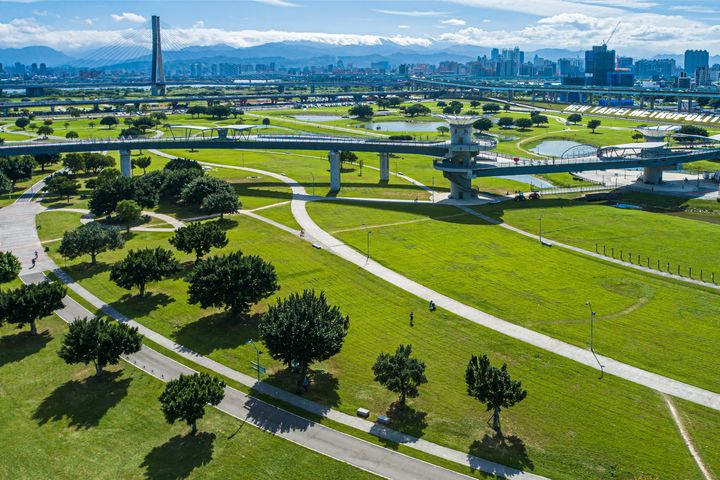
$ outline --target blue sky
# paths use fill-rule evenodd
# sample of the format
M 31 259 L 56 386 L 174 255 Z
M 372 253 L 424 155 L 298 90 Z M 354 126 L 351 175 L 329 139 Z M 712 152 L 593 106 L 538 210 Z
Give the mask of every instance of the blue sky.
M 147 35 L 131 33 L 148 27 L 149 16 L 159 14 L 166 29 L 173 30 L 174 38 L 183 38 L 185 44 L 202 45 L 224 43 L 239 47 L 286 40 L 306 40 L 337 44 L 371 44 L 383 41 L 420 47 L 450 44 L 507 47 L 519 46 L 525 49 L 551 48 L 584 49 L 605 39 L 620 20 L 620 26 L 610 46 L 628 55 L 652 55 L 658 53 L 679 53 L 688 48 L 703 48 L 720 54 L 720 1 L 700 0 L 682 1 L 648 0 L 460 0 L 408 1 L 252 0 L 198 1 L 190 0 L 102 1 L 66 1 L 0 0 L 0 47 L 20 47 L 30 45 L 46 45 L 68 52 L 121 42 L 146 42 Z

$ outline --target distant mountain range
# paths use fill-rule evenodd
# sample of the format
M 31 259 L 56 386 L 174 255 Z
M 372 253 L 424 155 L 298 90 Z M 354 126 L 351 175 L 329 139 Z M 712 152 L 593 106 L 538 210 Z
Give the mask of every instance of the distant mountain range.
M 188 47 L 178 51 L 164 51 L 165 65 L 170 68 L 191 63 L 275 63 L 277 67 L 298 67 L 333 64 L 339 60 L 360 67 L 369 67 L 372 62 L 386 61 L 393 65 L 404 63 L 423 63 L 436 64 L 442 61 L 468 62 L 480 56 L 490 55 L 491 48 L 435 42 L 430 47 L 402 46 L 390 41 L 384 41 L 376 45 L 349 45 L 343 46 L 301 41 L 271 43 L 245 48 L 236 48 L 225 44 L 200 47 Z M 90 68 L 107 67 L 133 70 L 146 69 L 152 52 L 142 47 L 130 47 L 123 49 L 104 47 L 72 56 L 46 46 L 31 46 L 29 47 L 0 49 L 0 63 L 10 65 L 16 62 L 27 64 L 44 62 L 49 68 L 65 65 Z M 554 61 L 560 58 L 584 58 L 584 50 L 575 51 L 563 49 L 540 49 L 525 53 L 526 61 L 531 61 L 535 55 Z M 683 62 L 683 55 L 679 54 L 656 55 L 652 58 L 675 58 L 680 66 Z M 713 56 L 710 63 L 720 63 L 720 56 Z

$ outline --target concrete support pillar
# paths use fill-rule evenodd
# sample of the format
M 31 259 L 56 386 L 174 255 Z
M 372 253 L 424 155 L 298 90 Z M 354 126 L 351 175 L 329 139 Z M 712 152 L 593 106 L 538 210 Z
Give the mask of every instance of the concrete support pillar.
M 645 107 L 645 98 L 644 96 L 640 96 L 639 98 L 640 102 L 639 105 L 640 109 L 644 109 Z
M 683 103 L 682 98 L 678 98 L 677 103 L 677 112 L 679 112 L 679 113 L 683 111 Z
M 123 177 L 132 177 L 132 171 L 131 154 L 130 150 L 119 150 L 120 158 L 121 172 Z
M 655 109 L 655 98 L 654 96 L 650 98 L 650 109 L 653 110 Z
M 508 101 L 513 101 L 514 95 L 512 90 L 509 90 L 507 95 Z
M 457 175 L 447 174 L 450 172 L 445 172 L 444 176 L 450 180 L 451 189 L 449 198 L 456 200 L 469 200 L 475 197 L 472 188 L 472 183 L 470 179 L 462 175 Z
M 663 171 L 662 167 L 656 166 L 649 166 L 643 168 L 643 183 L 650 184 L 659 185 L 662 181 L 662 175 Z
M 340 152 L 334 151 L 329 151 L 330 175 L 330 191 L 335 192 L 339 191 L 341 187 L 341 169 Z
M 390 155 L 389 153 L 379 153 L 380 163 L 380 182 L 389 182 L 390 163 L 389 159 Z

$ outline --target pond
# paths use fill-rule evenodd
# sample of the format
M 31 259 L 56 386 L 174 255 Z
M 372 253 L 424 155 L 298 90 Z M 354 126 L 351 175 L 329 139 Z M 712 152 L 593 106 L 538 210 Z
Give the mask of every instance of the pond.
M 322 122 L 335 121 L 343 119 L 343 117 L 338 115 L 318 114 L 314 115 L 293 115 L 293 118 L 303 121 L 314 122 Z
M 543 155 L 559 157 L 567 152 L 568 155 L 593 154 L 597 151 L 597 147 L 581 144 L 577 142 L 566 140 L 547 140 L 530 149 L 532 152 Z M 568 152 L 572 147 L 572 151 Z
M 362 125 L 363 128 L 372 130 L 394 132 L 436 132 L 439 126 L 448 126 L 446 122 L 418 122 L 396 121 L 391 121 L 387 122 L 372 122 Z
M 497 178 L 502 178 L 528 184 L 533 187 L 542 189 L 549 188 L 553 188 L 554 185 L 540 178 L 529 175 L 512 175 L 508 176 L 502 176 Z

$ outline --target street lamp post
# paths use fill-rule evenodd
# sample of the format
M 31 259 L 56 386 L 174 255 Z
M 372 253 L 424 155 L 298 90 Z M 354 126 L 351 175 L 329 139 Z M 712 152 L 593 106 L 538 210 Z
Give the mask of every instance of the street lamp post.
M 246 342 L 246 345 L 250 344 L 251 345 L 255 348 L 256 352 L 256 363 L 257 377 L 257 381 L 260 382 L 261 380 L 261 375 L 260 354 L 262 353 L 252 339 L 251 339 Z
M 434 184 L 434 176 L 432 176 L 432 186 L 431 190 L 432 194 L 432 203 L 434 203 L 434 197 L 435 193 Z
M 312 194 L 314 197 L 315 193 L 315 180 L 314 175 L 315 174 L 311 173 L 312 181 Z
M 539 223 L 539 241 L 541 245 L 542 243 L 542 216 L 538 217 Z
M 593 311 L 590 301 L 587 301 L 586 304 L 589 308 L 590 312 L 590 349 L 594 354 L 594 347 L 593 343 L 594 337 L 594 317 L 597 313 Z
M 372 232 L 368 230 L 367 233 L 367 257 L 366 262 L 369 261 L 370 257 L 370 237 Z

